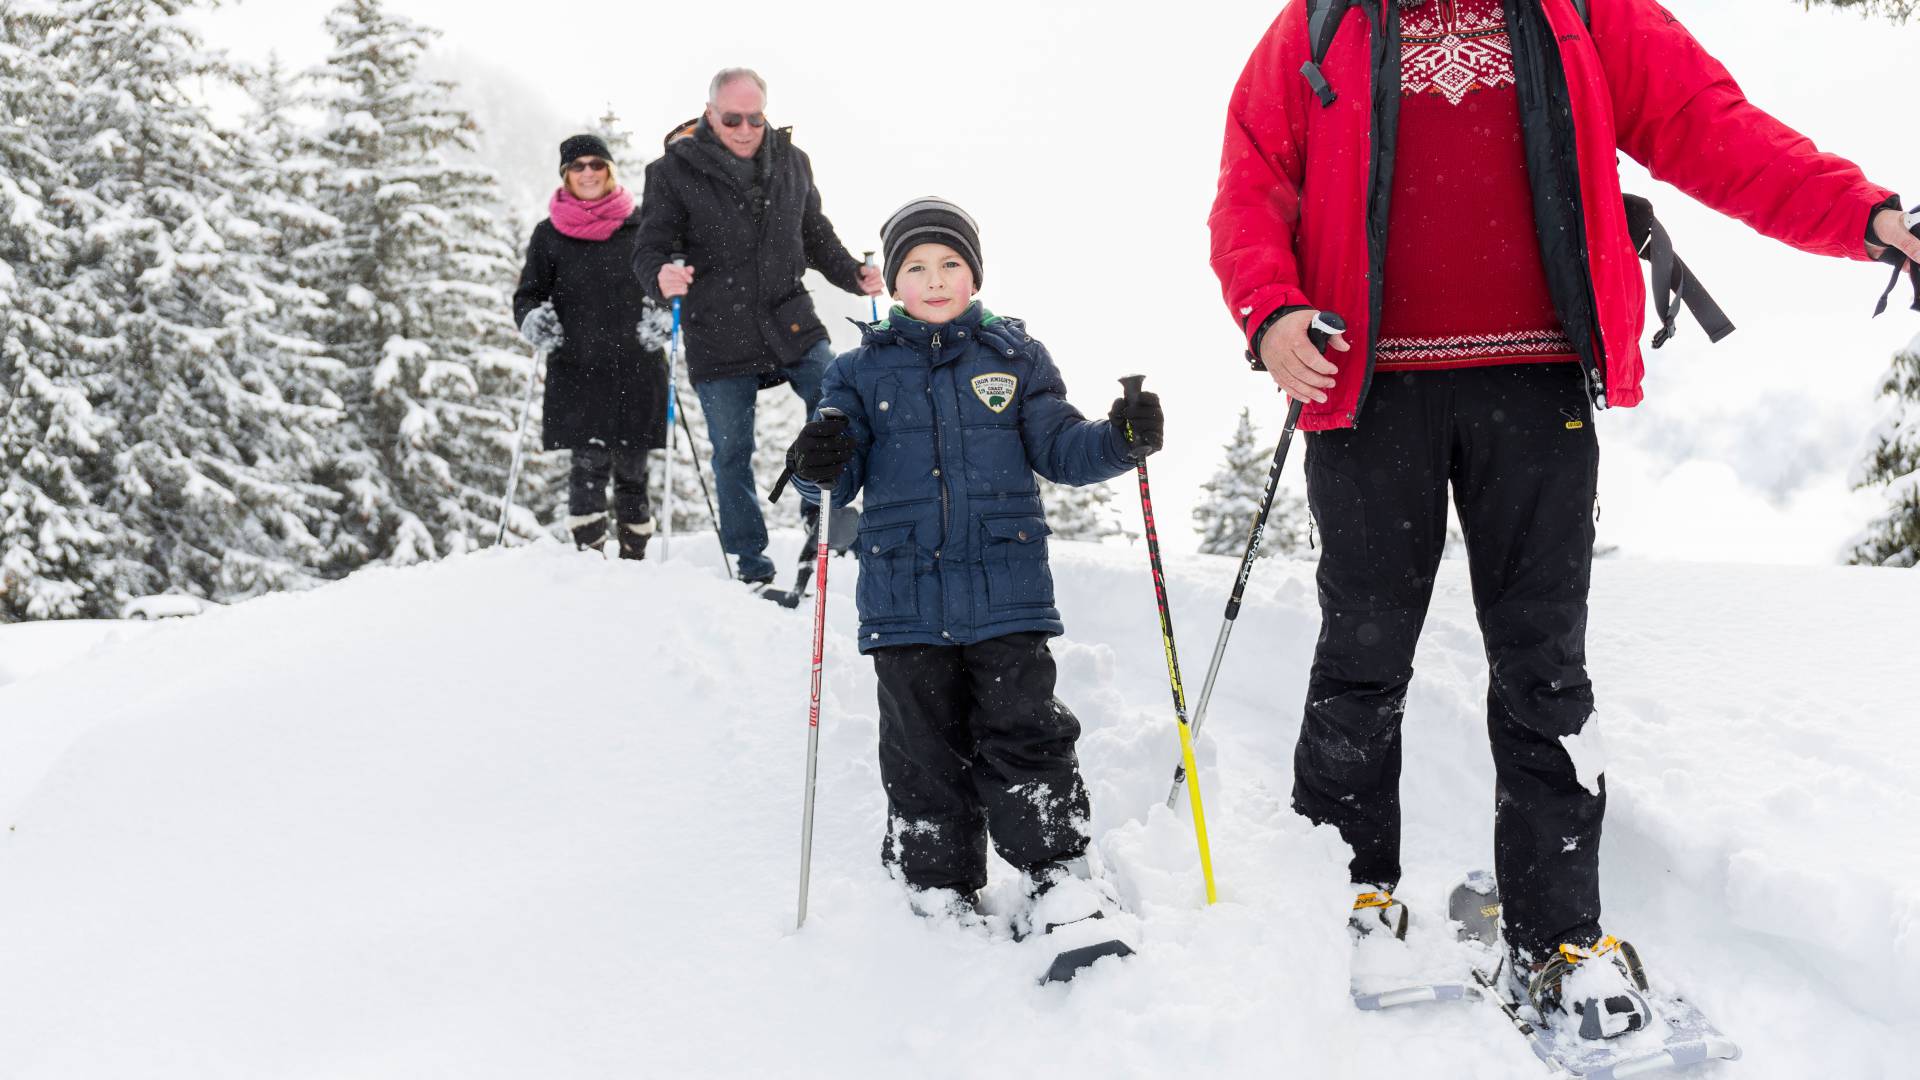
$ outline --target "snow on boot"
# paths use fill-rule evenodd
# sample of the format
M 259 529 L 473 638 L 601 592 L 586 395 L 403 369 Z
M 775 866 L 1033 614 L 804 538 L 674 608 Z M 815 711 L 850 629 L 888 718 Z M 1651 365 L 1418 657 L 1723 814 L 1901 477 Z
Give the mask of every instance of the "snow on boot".
M 1039 936 L 1054 957 L 1041 983 L 1068 981 L 1086 967 L 1105 956 L 1131 956 L 1138 941 L 1138 921 L 1121 907 L 1116 891 L 1099 873 L 1090 854 L 1063 862 L 1046 864 L 1028 871 L 1026 886 L 1032 902 L 1015 918 L 1013 927 L 1016 940 Z
M 1390 890 L 1370 890 L 1365 886 L 1355 885 L 1356 897 L 1350 914 L 1349 927 L 1357 941 L 1378 931 L 1388 932 L 1395 939 L 1405 940 L 1408 924 L 1408 909 L 1393 897 Z
M 647 545 L 654 531 L 654 524 L 650 519 L 639 523 L 623 524 L 619 532 L 619 558 L 630 560 L 644 560 Z
M 569 516 L 566 520 L 566 524 L 577 547 L 582 550 L 601 550 L 608 531 L 608 515 L 604 512 L 594 514 Z
M 974 892 L 962 892 L 949 888 L 923 889 L 907 886 L 909 905 L 916 915 L 933 920 L 952 920 L 966 927 L 985 926 L 985 920 L 978 910 L 979 896 Z
M 1648 982 L 1636 950 L 1628 943 L 1608 935 L 1587 948 L 1562 943 L 1545 961 L 1530 962 L 1516 952 L 1508 966 L 1510 986 L 1515 998 L 1529 1003 L 1543 1019 L 1551 1022 L 1562 1016 L 1573 1023 L 1584 1040 L 1611 1039 L 1647 1027 L 1653 1014 L 1647 1000 Z

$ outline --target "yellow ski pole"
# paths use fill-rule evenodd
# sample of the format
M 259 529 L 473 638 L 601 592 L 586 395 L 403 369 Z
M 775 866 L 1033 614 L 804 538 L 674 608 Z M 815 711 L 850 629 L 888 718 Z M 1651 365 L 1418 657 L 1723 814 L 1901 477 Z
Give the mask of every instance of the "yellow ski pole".
M 1199 855 L 1205 883 L 1207 903 L 1215 903 L 1217 896 L 1200 786 L 1172 626 L 1144 453 L 1130 447 L 1136 440 L 1130 423 L 1125 432 L 1136 467 L 1161 631 L 1176 716 Z M 1131 375 L 1121 379 L 1125 400 L 1130 404 L 1138 399 L 1145 376 Z

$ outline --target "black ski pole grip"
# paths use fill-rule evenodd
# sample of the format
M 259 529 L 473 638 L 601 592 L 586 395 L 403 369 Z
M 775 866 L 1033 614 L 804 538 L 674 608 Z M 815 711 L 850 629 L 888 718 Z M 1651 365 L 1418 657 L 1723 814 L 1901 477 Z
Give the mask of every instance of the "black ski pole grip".
M 1347 327 L 1342 317 L 1330 312 L 1317 312 L 1308 329 L 1308 335 L 1311 343 L 1318 352 L 1325 353 L 1333 336 L 1346 333 Z
M 685 266 L 687 263 L 687 257 L 683 252 L 674 251 L 670 256 L 670 262 L 676 266 Z
M 1123 388 L 1123 398 L 1130 405 L 1138 400 L 1145 377 L 1144 375 L 1135 374 L 1123 377 L 1119 380 Z

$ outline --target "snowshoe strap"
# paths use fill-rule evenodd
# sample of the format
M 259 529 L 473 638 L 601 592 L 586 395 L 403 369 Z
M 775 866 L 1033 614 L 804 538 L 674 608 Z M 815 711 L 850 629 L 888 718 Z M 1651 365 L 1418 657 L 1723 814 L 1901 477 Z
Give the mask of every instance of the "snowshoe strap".
M 1586 948 L 1564 943 L 1558 946 L 1558 951 L 1568 966 L 1575 966 L 1584 960 L 1600 958 L 1620 948 L 1622 944 L 1615 936 L 1608 935 Z
M 1912 263 L 1897 249 L 1889 247 L 1877 260 L 1889 264 L 1894 268 L 1887 287 L 1879 299 L 1874 311 L 1875 317 L 1883 314 L 1889 305 L 1890 298 L 1898 286 L 1903 267 L 1910 271 L 1914 286 L 1914 297 L 1913 310 L 1920 311 L 1920 263 Z M 1907 213 L 1905 223 L 1914 236 L 1920 237 L 1920 206 Z
M 1309 0 L 1308 29 L 1311 59 L 1302 66 L 1301 72 L 1324 108 L 1334 104 L 1338 96 L 1327 81 L 1321 68 L 1333 39 L 1351 4 L 1351 0 Z
M 1660 348 L 1675 335 L 1679 308 L 1675 301 L 1677 296 L 1716 344 L 1736 329 L 1724 312 L 1675 252 L 1670 237 L 1655 215 L 1650 200 L 1630 194 L 1623 197 L 1630 237 L 1639 256 L 1650 264 L 1655 308 L 1661 324 L 1652 341 L 1653 348 Z
M 1390 891 L 1378 891 L 1361 893 L 1357 895 L 1353 905 L 1353 910 L 1379 909 L 1392 906 L 1395 902 Z

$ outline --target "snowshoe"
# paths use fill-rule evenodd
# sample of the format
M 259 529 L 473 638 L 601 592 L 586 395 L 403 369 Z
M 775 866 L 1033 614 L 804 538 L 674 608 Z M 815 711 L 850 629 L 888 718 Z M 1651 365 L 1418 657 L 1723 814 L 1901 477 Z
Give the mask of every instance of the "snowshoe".
M 1590 1040 L 1610 1039 L 1648 1028 L 1653 1013 L 1646 999 L 1649 984 L 1637 952 L 1631 944 L 1609 935 L 1586 947 L 1563 943 L 1545 960 L 1531 962 L 1516 952 L 1507 963 L 1510 995 L 1529 1004 L 1541 1017 L 1553 1017 L 1557 1013 L 1575 1026 L 1582 1038 Z
M 1679 994 L 1652 989 L 1641 960 L 1631 946 L 1608 937 L 1588 948 L 1563 950 L 1537 964 L 1510 957 L 1500 937 L 1500 899 L 1492 874 L 1477 870 L 1456 888 L 1448 906 L 1461 938 L 1478 954 L 1472 977 L 1544 1063 L 1568 1076 L 1607 1080 L 1682 1068 L 1714 1059 L 1737 1060 L 1742 1052 L 1698 1008 Z
M 1416 1003 L 1458 1001 L 1478 997 L 1478 992 L 1462 973 L 1470 963 L 1457 940 L 1442 928 L 1423 923 L 1415 927 L 1409 917 L 1409 908 L 1386 891 L 1368 891 L 1366 886 L 1356 886 L 1357 897 L 1350 914 L 1349 931 L 1353 944 L 1349 990 L 1355 1007 L 1367 1011 L 1382 1010 Z
M 920 889 L 909 886 L 907 890 L 909 905 L 916 915 L 933 920 L 953 920 L 963 926 L 983 926 L 987 923 L 979 910 L 979 895 L 974 892 L 963 892 L 949 888 Z
M 1101 958 L 1132 956 L 1137 938 L 1137 920 L 1123 911 L 1114 888 L 1098 874 L 1089 855 L 1062 862 L 1047 864 L 1028 873 L 1028 889 L 1032 902 L 1014 919 L 1013 930 L 1016 941 L 1039 936 L 1053 956 L 1039 981 L 1043 984 L 1068 981 Z

